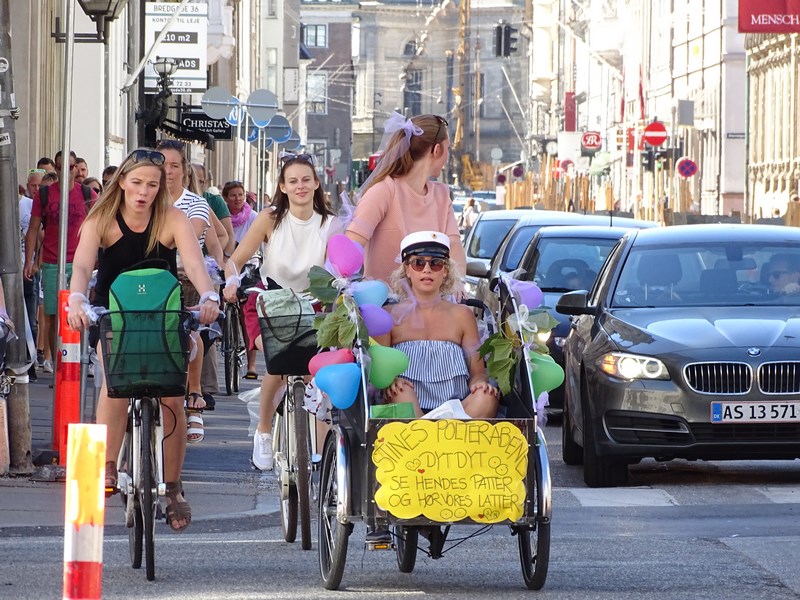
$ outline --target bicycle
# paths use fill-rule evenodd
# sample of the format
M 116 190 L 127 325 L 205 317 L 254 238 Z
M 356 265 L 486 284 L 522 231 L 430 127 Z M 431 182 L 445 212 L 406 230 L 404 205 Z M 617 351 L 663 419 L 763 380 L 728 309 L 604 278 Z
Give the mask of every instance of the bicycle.
M 107 495 L 120 492 L 123 500 L 126 525 L 129 529 L 129 547 L 131 567 L 140 569 L 144 553 L 147 581 L 155 579 L 155 522 L 162 514 L 159 499 L 169 494 L 164 479 L 163 445 L 164 437 L 161 397 L 185 395 L 191 331 L 199 328 L 198 312 L 160 310 L 156 311 L 109 311 L 102 314 L 98 322 L 101 349 L 109 398 L 128 398 L 128 413 L 126 431 L 117 460 L 118 471 L 116 488 L 106 488 Z M 156 345 L 162 344 L 160 353 L 154 349 L 153 338 L 158 338 Z
M 242 304 L 246 299 L 247 295 L 245 290 L 256 283 L 258 276 L 259 261 L 246 263 L 242 275 L 242 283 L 237 291 L 238 302 L 225 302 L 225 325 L 223 331 L 221 351 L 223 356 L 226 395 L 230 396 L 234 393 L 238 393 L 240 388 L 241 373 L 247 357 L 247 338 L 243 319 Z
M 311 550 L 311 503 L 312 497 L 311 474 L 315 464 L 312 459 L 316 449 L 315 420 L 304 408 L 305 383 L 304 376 L 308 374 L 308 361 L 317 353 L 316 334 L 312 328 L 314 313 L 312 313 L 259 318 L 267 370 L 270 374 L 287 376 L 286 390 L 281 406 L 276 413 L 273 440 L 274 459 L 281 485 L 281 523 L 285 541 L 291 543 L 295 542 L 298 520 L 301 528 L 301 546 L 303 550 Z
M 11 372 L 7 372 L 5 367 L 6 349 L 6 342 L 10 336 L 13 340 L 14 335 L 12 330 L 4 318 L 0 316 L 0 400 L 7 399 L 17 378 Z

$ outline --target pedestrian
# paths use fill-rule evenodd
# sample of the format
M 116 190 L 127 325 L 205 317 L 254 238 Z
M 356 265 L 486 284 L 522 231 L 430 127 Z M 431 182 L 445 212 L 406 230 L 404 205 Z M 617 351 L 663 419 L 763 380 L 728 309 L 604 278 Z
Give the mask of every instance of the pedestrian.
M 76 160 L 76 169 L 75 180 L 79 183 L 84 183 L 85 180 L 89 175 L 88 165 L 85 158 L 79 157 Z
M 465 204 L 459 219 L 459 226 L 463 233 L 467 232 L 471 229 L 478 217 L 478 212 L 474 198 L 470 197 Z
M 33 202 L 41 184 L 42 179 L 46 172 L 42 169 L 37 168 L 29 171 L 26 183 L 26 191 L 19 201 L 21 252 L 21 261 L 24 266 L 25 260 L 25 242 L 31 218 Z M 32 337 L 35 343 L 39 336 L 38 317 L 39 296 L 40 288 L 40 273 L 37 271 L 30 280 L 23 277 L 23 286 L 24 300 Z M 28 372 L 30 380 L 34 382 L 38 379 L 35 366 L 32 364 Z
M 197 289 L 202 291 L 199 304 L 201 323 L 211 323 L 217 318 L 219 298 L 213 290 L 193 228 L 186 215 L 175 207 L 165 184 L 164 154 L 148 149 L 137 149 L 129 155 L 109 182 L 107 190 L 92 209 L 81 230 L 80 242 L 76 253 L 69 305 L 68 322 L 75 330 L 88 328 L 86 289 L 96 262 L 98 267 L 95 304 L 108 308 L 110 286 L 121 272 L 146 260 L 163 259 L 173 274 L 177 276 L 176 253 L 180 253 L 186 273 Z M 168 409 L 161 412 L 164 429 L 164 478 L 166 482 L 166 519 L 173 531 L 183 531 L 191 522 L 191 510 L 183 495 L 180 479 L 185 454 L 186 434 L 186 420 L 178 417 L 183 410 L 184 397 L 165 397 L 160 402 Z M 127 418 L 127 402 L 109 399 L 104 377 L 97 405 L 97 422 L 107 426 L 107 460 L 105 471 L 105 488 L 116 488 L 117 466 L 115 461 L 125 434 Z
M 54 173 L 56 172 L 56 167 L 55 163 L 52 158 L 46 157 L 41 157 L 37 162 L 36 168 L 41 169 L 49 173 L 51 172 Z
M 223 197 L 217 192 L 212 192 L 210 184 L 211 182 L 211 172 L 206 169 L 205 166 L 199 163 L 193 163 L 192 166 L 197 180 L 198 188 L 198 194 L 203 196 L 206 200 L 214 213 L 223 226 L 227 236 L 227 241 L 223 248 L 223 258 L 226 259 L 230 257 L 234 248 L 234 238 L 230 211 Z
M 95 192 L 98 196 L 102 193 L 103 189 L 103 185 L 97 178 L 93 177 L 87 177 L 82 183 L 87 186 Z
M 299 292 L 309 288 L 308 274 L 311 266 L 324 266 L 328 236 L 334 229 L 335 218 L 325 202 L 322 188 L 315 167 L 313 155 L 282 152 L 280 158 L 282 165 L 274 198 L 275 210 L 263 210 L 258 215 L 225 266 L 226 286 L 224 290 L 225 299 L 231 303 L 237 300 L 236 292 L 240 284 L 240 269 L 263 244 L 264 257 L 260 287 L 267 289 L 276 287 L 288 288 Z M 272 470 L 272 420 L 275 410 L 274 399 L 284 382 L 279 375 L 264 374 L 260 390 L 260 407 L 257 429 L 254 435 L 253 464 L 260 470 Z M 261 332 L 256 311 L 256 294 L 252 294 L 245 303 L 244 314 L 249 345 L 263 351 Z
M 101 176 L 102 184 L 104 188 L 107 186 L 108 182 L 117 170 L 117 166 L 113 165 L 108 165 L 103 171 Z
M 359 191 L 354 215 L 345 233 L 365 248 L 365 277 L 388 281 L 399 263 L 398 252 L 401 240 L 410 233 L 434 229 L 445 233 L 451 240 L 452 254 L 460 278 L 465 272 L 466 260 L 447 185 L 430 179 L 439 177 L 448 159 L 449 149 L 448 125 L 445 119 L 437 115 L 422 115 L 407 119 L 395 111 L 385 123 L 386 142 L 378 165 Z
M 38 269 L 37 253 L 39 232 L 43 225 L 43 236 L 41 246 L 41 279 L 44 296 L 44 328 L 48 335 L 47 343 L 51 357 L 55 357 L 55 340 L 58 299 L 58 267 L 60 216 L 60 184 L 53 184 L 39 187 L 32 204 L 31 218 L 26 236 L 25 247 L 26 258 L 24 268 L 24 277 L 31 282 Z M 66 280 L 68 286 L 71 276 L 73 259 L 78 242 L 80 228 L 91 206 L 97 198 L 96 194 L 75 180 L 77 155 L 71 151 L 65 165 L 60 151 L 55 156 L 56 173 L 59 179 L 68 177 L 68 200 L 69 210 L 67 220 L 66 247 Z

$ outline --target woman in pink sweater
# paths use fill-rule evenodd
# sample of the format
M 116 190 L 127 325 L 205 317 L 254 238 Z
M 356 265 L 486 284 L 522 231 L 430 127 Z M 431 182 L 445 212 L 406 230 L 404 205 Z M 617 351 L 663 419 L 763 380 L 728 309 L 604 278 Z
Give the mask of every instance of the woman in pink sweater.
M 398 249 L 401 241 L 408 234 L 425 230 L 438 230 L 450 237 L 452 258 L 458 270 L 457 280 L 465 274 L 466 260 L 447 185 L 433 180 L 439 176 L 448 159 L 450 145 L 447 121 L 438 115 L 422 115 L 407 119 L 394 112 L 387 122 L 385 128 L 388 140 L 379 163 L 358 194 L 354 217 L 347 227 L 346 235 L 365 247 L 365 277 L 389 282 L 392 273 L 400 264 Z

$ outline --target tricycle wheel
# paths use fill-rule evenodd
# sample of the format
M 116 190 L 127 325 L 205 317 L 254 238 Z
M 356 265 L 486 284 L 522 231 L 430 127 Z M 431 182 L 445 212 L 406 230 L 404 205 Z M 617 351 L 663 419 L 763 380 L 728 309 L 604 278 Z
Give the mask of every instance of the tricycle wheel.
M 327 438 L 325 445 L 323 455 L 320 486 L 318 529 L 318 542 L 320 571 L 325 588 L 331 590 L 338 589 L 342 578 L 346 560 L 349 534 L 352 528 L 352 524 L 342 524 L 337 517 L 337 506 L 339 495 L 337 480 L 337 437 L 334 433 Z
M 523 527 L 516 530 L 519 544 L 519 552 L 523 578 L 528 589 L 537 590 L 542 588 L 546 580 L 549 562 L 550 540 L 550 523 L 538 523 L 533 531 Z
M 394 540 L 399 570 L 404 573 L 409 573 L 413 571 L 416 560 L 418 545 L 419 529 L 412 527 L 399 525 L 394 527 Z

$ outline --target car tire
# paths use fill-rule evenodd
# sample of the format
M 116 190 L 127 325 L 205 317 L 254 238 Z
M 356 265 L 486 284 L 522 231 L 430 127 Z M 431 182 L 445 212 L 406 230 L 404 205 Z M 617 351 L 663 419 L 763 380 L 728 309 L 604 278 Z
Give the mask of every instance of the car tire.
M 567 387 L 565 384 L 564 395 L 564 400 L 562 416 L 562 460 L 566 465 L 575 466 L 583 464 L 583 450 L 579 444 L 575 442 L 573 435 L 573 429 L 572 420 L 568 409 L 569 403 Z
M 584 481 L 588 487 L 599 488 L 617 487 L 625 485 L 628 480 L 628 467 L 627 462 L 598 456 L 596 449 L 596 437 L 594 431 L 594 423 L 591 413 L 588 408 L 588 396 L 586 386 L 582 381 L 583 423 L 583 465 Z

